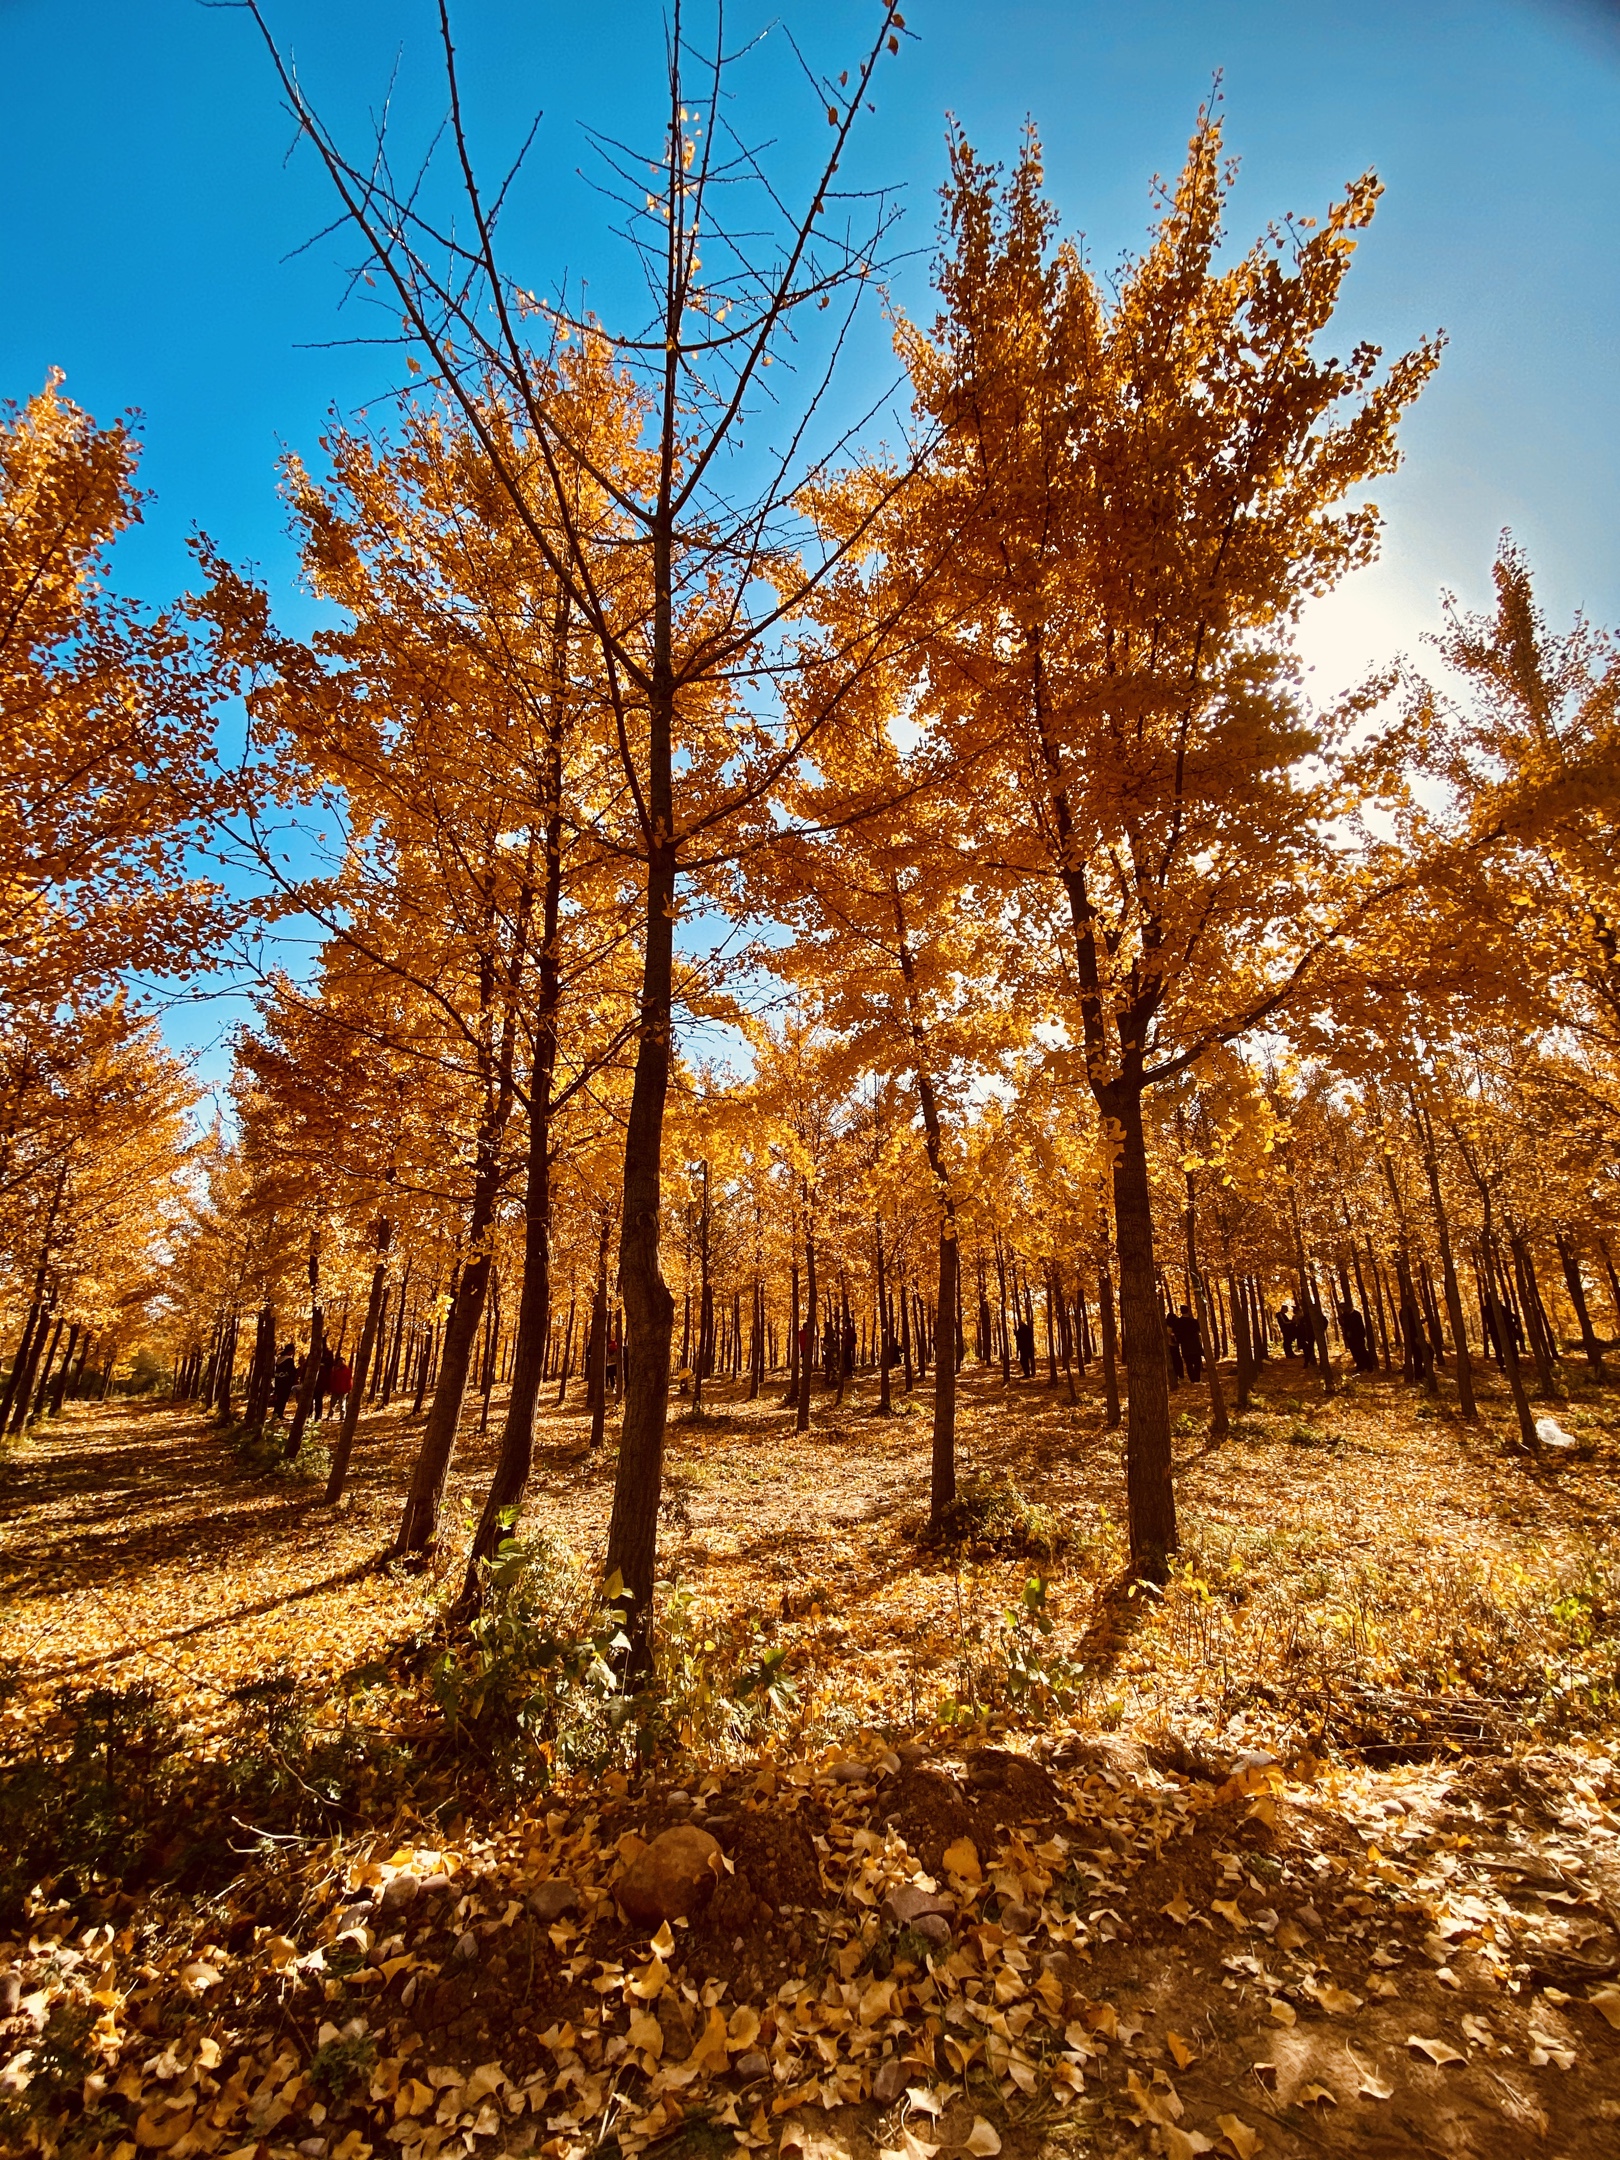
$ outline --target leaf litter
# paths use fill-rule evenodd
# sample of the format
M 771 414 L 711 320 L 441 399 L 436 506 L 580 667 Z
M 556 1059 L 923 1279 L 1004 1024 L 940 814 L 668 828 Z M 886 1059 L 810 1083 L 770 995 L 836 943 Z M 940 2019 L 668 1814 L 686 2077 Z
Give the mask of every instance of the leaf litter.
M 1451 1673 L 1421 1679 L 1411 1605 L 1389 1595 L 1355 1658 L 1277 1657 L 1270 1607 L 1337 1552 L 1342 1616 L 1371 1569 L 1413 1583 L 1468 1508 L 1503 1566 L 1568 1587 L 1603 1463 L 1536 1487 L 1384 1396 L 1359 1432 L 1388 1475 L 1377 1512 L 1305 1450 L 1265 1459 L 1293 1489 L 1242 1497 L 1232 1482 L 1264 1440 L 1182 1480 L 1199 1548 L 1156 1610 L 1114 1593 L 1105 1491 L 1117 1470 L 1084 1419 L 1032 1401 L 1012 1414 L 985 1389 L 966 1420 L 975 1440 L 1079 1526 L 1073 1559 L 1050 1574 L 1060 1642 L 1090 1678 L 1070 1710 L 1023 1717 L 971 1671 L 989 1664 L 982 1615 L 1027 1573 L 982 1550 L 924 1558 L 906 1540 L 927 1450 L 912 1421 L 826 1428 L 802 1449 L 775 1426 L 766 1478 L 746 1421 L 671 1451 L 698 1505 L 679 1532 L 683 1578 L 712 1600 L 772 1609 L 804 1691 L 793 1720 L 710 1759 L 557 1783 L 532 1801 L 388 1792 L 377 1819 L 279 1842 L 244 1825 L 232 1879 L 199 1895 L 162 1881 L 40 1882 L 0 1958 L 0 2106 L 15 2149 L 102 2160 L 230 2154 L 237 2160 L 435 2160 L 439 2153 L 721 2151 L 900 2156 L 1086 2151 L 1187 2153 L 1538 2148 L 1550 2125 L 1603 2144 L 1620 2118 L 1616 1765 L 1600 1714 L 1547 1731 L 1499 1687 L 1468 1740 L 1453 1717 L 1427 1737 L 1398 1703 L 1392 1745 L 1345 1746 L 1351 1706 L 1364 1731 L 1382 1693 L 1440 1703 L 1487 1692 L 1490 1626 L 1448 1638 Z M 179 1412 L 77 1417 L 43 1445 L 8 1567 L 9 1729 L 38 1731 L 67 1687 L 109 1675 L 154 1686 L 202 1760 L 229 1741 L 221 1704 L 275 1658 L 328 1685 L 424 1623 L 436 1585 L 370 1568 L 406 1459 L 381 1420 L 353 1509 L 337 1519 L 227 1474 L 220 1445 Z M 704 1826 L 724 1856 L 709 1905 L 650 1931 L 625 1923 L 614 1890 L 639 1851 L 676 1823 Z M 603 1513 L 603 1480 L 576 1466 L 578 1420 L 543 1429 L 548 1511 L 588 1550 Z M 74 1541 L 86 1457 L 110 1472 L 96 1551 Z M 1250 1530 L 1256 1504 L 1299 1526 L 1292 1550 Z M 421 1702 L 385 1711 L 408 1740 Z

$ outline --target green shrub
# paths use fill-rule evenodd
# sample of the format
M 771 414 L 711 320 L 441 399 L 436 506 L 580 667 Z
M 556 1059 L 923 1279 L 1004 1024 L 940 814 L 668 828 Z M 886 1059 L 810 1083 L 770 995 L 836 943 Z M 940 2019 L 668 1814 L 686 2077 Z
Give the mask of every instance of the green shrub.
M 122 1688 L 62 1689 L 57 1698 L 57 1719 L 30 1735 L 6 1721 L 7 1752 L 0 1760 L 0 1915 L 18 1913 L 30 1888 L 42 1878 L 67 1876 L 66 1894 L 77 1894 L 80 1877 L 117 1879 L 144 1863 L 171 1796 L 179 1735 L 149 1683 Z
M 785 1671 L 787 1649 L 770 1643 L 765 1625 L 751 1614 L 718 1626 L 679 1583 L 656 1585 L 652 1675 L 633 1695 L 623 1688 L 627 1600 L 616 1584 L 604 1585 L 552 1540 L 542 1536 L 526 1542 L 508 1538 L 484 1571 L 480 1611 L 463 1632 L 443 1646 L 429 1674 L 433 1696 L 458 1740 L 476 1750 L 502 1785 L 519 1792 L 545 1787 L 563 1770 L 598 1774 L 614 1761 L 723 1749 L 794 1706 L 797 1694 Z
M 471 1747 L 505 1785 L 520 1793 L 546 1786 L 562 1769 L 599 1773 L 619 1754 L 628 1708 L 617 1667 L 629 1646 L 624 1630 L 625 1602 L 612 1599 L 584 1567 L 543 1534 L 527 1543 L 508 1537 L 482 1569 L 480 1609 L 464 1631 L 443 1647 L 428 1675 L 434 1700 L 459 1741 Z
M 694 1755 L 721 1752 L 740 1743 L 775 1715 L 786 1715 L 798 1705 L 798 1690 L 786 1672 L 788 1646 L 773 1643 L 763 1622 L 750 1613 L 720 1624 L 704 1614 L 693 1593 L 678 1583 L 658 1586 L 654 1643 L 654 1684 L 635 1704 L 638 1748 L 643 1758 L 678 1751 Z
M 1046 1578 L 1036 1574 L 1026 1581 L 1017 1602 L 998 1613 L 988 1624 L 958 1597 L 959 1639 L 955 1688 L 940 1703 L 939 1718 L 945 1724 L 976 1720 L 1002 1712 L 1039 1721 L 1070 1709 L 1088 1693 L 1091 1681 L 1080 1665 L 1057 1651 Z

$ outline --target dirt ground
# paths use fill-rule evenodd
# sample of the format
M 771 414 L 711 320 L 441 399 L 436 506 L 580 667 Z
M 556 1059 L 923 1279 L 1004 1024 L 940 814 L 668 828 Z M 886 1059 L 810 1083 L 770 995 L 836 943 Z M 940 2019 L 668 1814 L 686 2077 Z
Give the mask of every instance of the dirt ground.
M 927 1391 L 880 1419 L 869 1377 L 798 1436 L 775 1388 L 752 1405 L 710 1388 L 705 1419 L 672 1422 L 661 1560 L 717 1636 L 744 1618 L 786 1655 L 798 1706 L 745 1753 L 547 1798 L 251 1856 L 225 1893 L 93 1900 L 53 1885 L 0 1956 L 0 2084 L 17 2147 L 131 2160 L 144 2151 L 429 2160 L 439 2151 L 782 2153 L 1102 2153 L 1589 2153 L 1620 2143 L 1620 1783 L 1612 1734 L 1620 1396 L 1579 1383 L 1555 1413 L 1577 1446 L 1542 1466 L 1515 1453 L 1498 1391 L 1470 1430 L 1388 1378 L 1359 1379 L 1332 1402 L 1274 1361 L 1234 1437 L 1214 1446 L 1201 1393 L 1177 1393 L 1181 1569 L 1161 1596 L 1124 1579 L 1121 1453 L 1093 1391 L 965 1376 L 962 1475 L 1015 1486 L 1039 1559 L 991 1533 L 948 1555 L 918 1545 L 929 1471 Z M 396 1410 L 362 1422 L 348 1504 L 327 1511 L 319 1487 L 256 1474 L 195 1414 L 159 1405 L 77 1407 L 3 1465 L 0 1642 L 14 1741 L 49 1727 L 63 1691 L 149 1682 L 201 1746 L 229 1725 L 232 1691 L 280 1671 L 322 1688 L 431 1623 L 454 1584 L 494 1454 L 498 1396 L 486 1440 L 468 1431 L 454 1465 L 436 1569 L 414 1577 L 376 1566 L 396 1520 L 419 1425 Z M 708 1823 L 729 1864 L 711 1905 L 662 1953 L 619 1917 L 612 1886 L 645 1839 L 688 1821 Z M 605 1538 L 613 1461 L 589 1457 L 584 1415 L 547 1409 L 526 1522 L 590 1562 Z M 1037 1572 L 1073 1706 L 1031 1719 L 1006 1690 L 1006 1621 Z M 27 2101 L 70 2002 L 103 2021 L 80 2050 L 90 2069 L 42 2130 Z M 946 1942 L 926 1944 L 884 1911 L 884 1897 L 921 1874 L 950 1908 Z M 394 1936 L 351 1917 L 403 1873 L 427 1883 Z M 536 1911 L 536 1885 L 563 1878 L 572 1910 Z M 346 2084 L 329 2067 L 348 2045 L 362 2074 Z

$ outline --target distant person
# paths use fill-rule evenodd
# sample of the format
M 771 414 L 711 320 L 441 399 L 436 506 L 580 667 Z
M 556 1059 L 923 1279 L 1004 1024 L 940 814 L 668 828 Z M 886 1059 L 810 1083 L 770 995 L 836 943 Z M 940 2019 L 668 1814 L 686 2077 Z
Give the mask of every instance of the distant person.
M 1172 1386 L 1178 1386 L 1185 1376 L 1185 1370 L 1176 1316 L 1171 1307 L 1167 1304 L 1162 1317 Z
M 316 1362 L 316 1376 L 311 1411 L 313 1421 L 317 1424 L 321 1422 L 325 1397 L 329 1386 L 329 1380 L 334 1358 L 330 1345 L 322 1344 Z
M 348 1397 L 353 1384 L 352 1370 L 340 1353 L 333 1360 L 326 1376 L 326 1386 L 334 1416 L 341 1416 L 346 1409 Z
M 284 1417 L 288 1403 L 298 1381 L 298 1367 L 293 1344 L 289 1342 L 282 1347 L 272 1375 L 271 1408 L 273 1418 L 278 1421 Z
M 1185 1302 L 1175 1320 L 1174 1324 L 1188 1378 L 1195 1384 L 1201 1380 L 1203 1352 L 1200 1324 Z
M 1293 1307 L 1286 1302 L 1276 1315 L 1277 1322 L 1285 1359 L 1292 1356 L 1299 1338 L 1299 1330 Z
M 1339 1320 L 1344 1339 L 1356 1369 L 1364 1372 L 1374 1369 L 1376 1361 L 1371 1352 L 1367 1326 L 1364 1318 L 1354 1304 L 1347 1301 L 1339 1307 Z
M 1035 1366 L 1035 1344 L 1033 1323 L 1027 1320 L 1019 1320 L 1015 1327 L 1015 1342 L 1020 1372 L 1023 1377 L 1033 1377 Z

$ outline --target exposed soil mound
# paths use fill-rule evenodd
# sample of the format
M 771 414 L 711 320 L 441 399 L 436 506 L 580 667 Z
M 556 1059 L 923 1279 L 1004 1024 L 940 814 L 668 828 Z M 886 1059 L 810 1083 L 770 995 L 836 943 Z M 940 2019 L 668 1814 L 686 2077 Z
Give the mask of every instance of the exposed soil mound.
M 826 1827 L 821 1811 L 803 1801 L 793 1813 L 748 1809 L 711 1825 L 734 1871 L 719 1885 L 706 1923 L 719 1933 L 745 1932 L 768 1922 L 784 1907 L 816 1908 L 826 1902 L 814 1837 Z
M 1062 1796 L 1050 1775 L 1031 1759 L 1002 1749 L 986 1748 L 973 1751 L 956 1763 L 910 1766 L 883 1787 L 878 1814 L 896 1829 L 925 1868 L 938 1873 L 946 1846 L 966 1835 L 987 1858 L 1010 1830 L 1027 1827 L 1045 1829 L 1066 1819 Z

